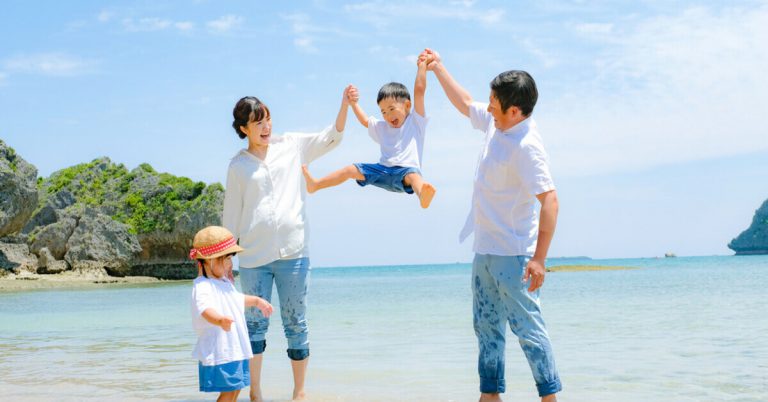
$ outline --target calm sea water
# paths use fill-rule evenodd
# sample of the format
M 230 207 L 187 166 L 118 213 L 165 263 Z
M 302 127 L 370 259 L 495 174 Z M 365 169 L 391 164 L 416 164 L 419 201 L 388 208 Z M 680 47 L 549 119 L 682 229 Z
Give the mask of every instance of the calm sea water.
M 560 260 L 553 263 L 633 266 L 636 270 L 548 274 L 541 300 L 564 386 L 560 401 L 764 401 L 768 399 L 768 256 L 603 260 Z M 471 322 L 470 264 L 451 265 L 313 268 L 309 312 L 311 356 L 307 387 L 313 401 L 476 401 L 478 382 L 475 369 L 477 348 Z M 190 356 L 195 339 L 191 327 L 188 306 L 190 282 L 90 290 L 52 290 L 0 294 L 0 400 L 80 401 L 85 400 L 213 400 L 212 395 L 197 392 L 196 363 Z M 292 381 L 279 315 L 274 316 L 269 334 L 263 374 L 264 394 L 268 400 L 283 401 L 291 397 Z M 507 343 L 507 401 L 537 400 L 534 383 L 516 340 Z

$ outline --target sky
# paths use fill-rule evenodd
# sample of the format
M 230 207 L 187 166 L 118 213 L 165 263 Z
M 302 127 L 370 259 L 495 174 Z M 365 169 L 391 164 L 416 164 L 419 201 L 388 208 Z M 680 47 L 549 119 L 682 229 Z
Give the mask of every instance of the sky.
M 232 106 L 243 96 L 257 96 L 271 108 L 274 133 L 319 131 L 333 123 L 346 84 L 358 86 L 364 111 L 377 117 L 376 92 L 386 82 L 398 81 L 413 89 L 416 56 L 427 46 L 439 52 L 448 71 L 479 101 L 488 101 L 490 80 L 503 70 L 522 69 L 534 76 L 541 94 L 533 114 L 549 154 L 560 203 L 560 215 L 549 257 L 585 256 L 607 258 L 732 254 L 726 244 L 749 226 L 756 210 L 768 196 L 768 143 L 764 112 L 768 97 L 768 2 L 610 1 L 337 1 L 35 1 L 5 0 L 0 23 L 0 137 L 46 177 L 54 171 L 104 156 L 131 169 L 146 161 L 160 171 L 207 182 L 224 182 L 229 159 L 246 144 L 231 130 Z M 471 239 L 460 245 L 457 238 L 469 209 L 475 165 L 482 145 L 482 134 L 449 104 L 433 74 L 429 73 L 426 100 L 428 123 L 422 173 L 438 190 L 431 208 L 422 211 L 415 197 L 348 183 L 307 196 L 311 233 L 310 252 L 315 266 L 451 263 L 472 261 Z M 317 177 L 354 162 L 377 162 L 378 147 L 351 115 L 341 146 L 309 166 Z

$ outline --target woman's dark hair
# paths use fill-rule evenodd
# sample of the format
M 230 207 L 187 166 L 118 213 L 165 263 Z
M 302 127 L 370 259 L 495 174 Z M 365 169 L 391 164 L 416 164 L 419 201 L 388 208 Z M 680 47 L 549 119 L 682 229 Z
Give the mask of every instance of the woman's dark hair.
M 408 90 L 406 86 L 400 83 L 395 82 L 391 82 L 381 87 L 378 93 L 377 100 L 377 104 L 381 102 L 382 100 L 390 98 L 400 101 L 411 100 L 410 95 Z
M 529 116 L 532 112 L 537 101 L 538 93 L 535 82 L 531 76 L 525 71 L 513 70 L 500 73 L 489 83 L 494 96 L 499 100 L 501 107 L 501 112 L 504 113 L 512 106 L 518 107 L 524 116 Z
M 252 121 L 261 121 L 262 119 L 270 117 L 270 112 L 266 105 L 257 98 L 252 96 L 248 96 L 240 99 L 235 106 L 233 110 L 233 115 L 234 119 L 232 126 L 236 132 L 239 138 L 243 139 L 247 137 L 240 127 L 245 126 Z

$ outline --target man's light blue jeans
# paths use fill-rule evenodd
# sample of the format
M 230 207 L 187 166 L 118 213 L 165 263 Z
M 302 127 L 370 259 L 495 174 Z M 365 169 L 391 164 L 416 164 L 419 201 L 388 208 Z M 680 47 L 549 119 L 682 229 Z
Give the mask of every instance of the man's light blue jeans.
M 517 338 L 529 363 L 540 397 L 559 392 L 562 388 L 555 364 L 552 348 L 539 305 L 539 290 L 528 292 L 529 283 L 522 281 L 524 270 L 529 258 L 525 256 L 501 256 L 476 254 L 473 263 L 472 281 L 473 299 L 473 323 L 479 346 L 478 370 L 480 378 L 480 392 L 485 393 L 503 393 L 505 389 L 504 371 L 505 367 L 505 334 L 507 322 Z
M 306 312 L 306 301 L 310 270 L 309 258 L 298 259 L 280 260 L 255 268 L 240 268 L 240 275 L 241 286 L 244 294 L 259 296 L 267 301 L 271 301 L 273 282 L 276 286 L 280 304 L 280 312 L 288 347 L 287 354 L 291 360 L 305 360 L 309 355 L 308 328 L 305 316 Z M 269 325 L 269 320 L 256 307 L 247 307 L 245 313 L 249 335 L 254 355 L 263 353 L 266 346 L 265 338 Z

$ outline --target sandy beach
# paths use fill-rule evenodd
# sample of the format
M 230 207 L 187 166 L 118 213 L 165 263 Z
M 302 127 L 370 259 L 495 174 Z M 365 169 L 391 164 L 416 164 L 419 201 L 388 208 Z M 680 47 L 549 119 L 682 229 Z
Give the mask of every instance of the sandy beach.
M 84 276 L 80 274 L 75 274 L 71 272 L 47 275 L 39 274 L 9 275 L 0 278 L 0 292 L 51 289 L 73 289 L 96 288 L 131 285 L 140 285 L 156 283 L 163 283 L 180 282 L 176 281 L 163 280 L 151 277 L 141 276 L 122 277 L 102 276 Z

